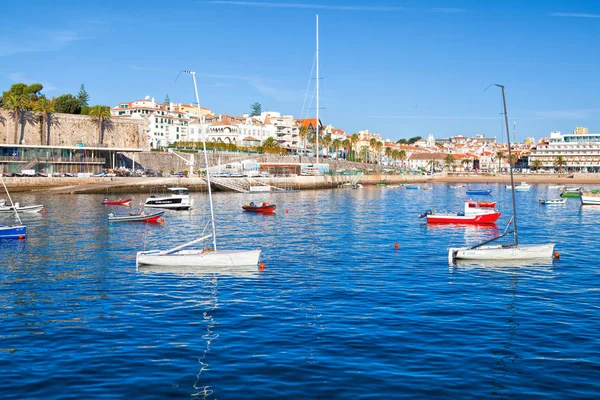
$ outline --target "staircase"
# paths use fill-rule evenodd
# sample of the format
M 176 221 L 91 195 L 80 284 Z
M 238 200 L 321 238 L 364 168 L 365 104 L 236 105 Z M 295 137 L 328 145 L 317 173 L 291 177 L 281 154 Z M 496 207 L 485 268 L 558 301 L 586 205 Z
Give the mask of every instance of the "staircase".
M 242 193 L 250 193 L 250 185 L 245 185 L 241 183 L 239 179 L 235 178 L 224 178 L 210 177 L 211 183 Z
M 287 189 L 278 187 L 268 184 L 265 183 L 255 179 L 247 178 L 246 177 L 246 181 L 251 185 L 249 186 L 255 186 L 270 187 L 269 191 L 280 192 L 287 192 L 291 189 Z
M 35 159 L 30 160 L 24 164 L 19 167 L 18 172 L 20 173 L 24 170 L 32 169 L 39 163 L 39 159 L 35 158 Z

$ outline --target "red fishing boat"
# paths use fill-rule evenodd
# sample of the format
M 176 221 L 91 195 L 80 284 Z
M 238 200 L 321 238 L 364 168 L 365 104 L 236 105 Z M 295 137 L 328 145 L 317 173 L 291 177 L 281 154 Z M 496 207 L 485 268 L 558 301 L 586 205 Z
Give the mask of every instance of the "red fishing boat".
M 470 208 L 478 208 L 476 207 L 485 208 L 495 208 L 496 204 L 496 202 L 477 201 L 469 200 L 465 200 L 466 204 L 467 203 Z
M 131 199 L 131 198 L 122 199 L 120 198 L 116 200 L 103 199 L 102 204 L 107 205 L 122 205 L 126 206 L 130 205 Z
M 496 222 L 502 213 L 495 210 L 476 207 L 471 207 L 468 202 L 465 202 L 465 209 L 463 213 L 453 212 L 439 212 L 432 209 L 419 216 L 419 218 L 427 218 L 427 222 L 433 224 L 491 224 Z
M 246 203 L 243 207 L 242 205 L 243 210 L 248 212 L 267 213 L 272 213 L 276 210 L 276 205 L 265 202 L 261 203 L 262 204 L 257 205 L 253 202 L 249 203 Z

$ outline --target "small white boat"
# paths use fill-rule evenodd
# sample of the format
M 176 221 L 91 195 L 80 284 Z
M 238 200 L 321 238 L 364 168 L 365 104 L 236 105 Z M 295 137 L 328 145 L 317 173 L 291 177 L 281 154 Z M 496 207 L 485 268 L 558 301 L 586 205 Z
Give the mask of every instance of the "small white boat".
M 469 260 L 513 260 L 546 259 L 551 260 L 553 254 L 554 244 L 530 245 L 516 245 L 512 244 L 504 245 L 501 244 L 497 245 L 490 245 L 475 247 L 449 248 L 449 262 L 453 264 L 453 261 L 458 259 Z
M 550 185 L 549 184 L 548 189 L 557 189 L 561 190 L 566 187 L 563 185 Z
M 189 210 L 192 206 L 192 202 L 190 198 L 188 188 L 175 187 L 173 188 L 166 188 L 170 191 L 170 195 L 156 195 L 154 194 L 147 198 L 144 204 L 144 208 L 157 208 L 173 210 Z
M 210 207 L 210 220 L 198 238 L 167 250 L 146 250 L 137 252 L 136 259 L 136 266 L 152 265 L 166 267 L 206 267 L 212 270 L 216 268 L 244 267 L 245 270 L 248 266 L 258 266 L 261 251 L 257 249 L 249 250 L 218 250 L 213 201 L 212 199 L 211 180 L 209 169 L 207 168 L 206 178 L 207 184 L 208 200 Z M 170 188 L 172 195 L 177 195 L 182 201 L 187 198 L 188 209 L 191 205 L 187 188 Z M 200 105 L 196 81 L 196 72 L 185 71 L 193 77 L 196 100 L 199 115 L 201 115 Z M 191 248 L 189 247 L 208 240 L 212 239 L 212 248 L 200 247 Z M 204 164 L 208 167 L 209 163 L 206 148 L 205 135 L 202 139 L 204 146 Z M 160 200 L 155 197 L 146 201 L 147 208 L 149 200 Z M 234 244 L 238 245 L 240 241 L 233 240 Z M 209 234 L 203 235 L 207 230 L 211 230 Z M 156 207 L 165 208 L 157 204 Z
M 530 262 L 532 260 L 552 260 L 553 256 L 554 244 L 519 244 L 517 226 L 517 214 L 515 198 L 516 186 L 514 186 L 513 170 L 512 165 L 509 167 L 511 184 L 506 187 L 510 189 L 514 187 L 511 193 L 513 210 L 513 215 L 504 233 L 473 246 L 455 247 L 448 248 L 448 260 L 451 265 L 458 260 L 496 260 L 500 261 L 513 260 L 518 260 Z M 507 136 L 508 152 L 508 159 L 511 160 L 511 148 L 508 121 L 508 115 L 506 110 L 505 89 L 504 85 L 494 84 L 502 89 L 503 105 Z M 513 243 L 501 244 L 489 244 L 510 234 L 513 234 Z M 509 231 L 509 226 L 514 223 L 513 229 Z
M 582 205 L 600 205 L 600 191 L 598 190 L 591 190 L 587 191 L 581 191 L 581 195 L 580 198 Z
M 13 213 L 15 210 L 20 213 L 35 213 L 43 211 L 44 205 L 21 206 L 17 201 L 14 206 L 4 204 L 4 206 L 0 206 L 0 213 Z
M 424 188 L 423 186 L 423 190 L 433 190 L 433 187 L 429 186 L 425 186 Z
M 531 187 L 532 186 L 524 182 L 522 182 L 517 185 L 514 186 L 514 190 L 517 191 L 529 191 Z M 510 185 L 506 185 L 506 189 L 511 189 L 512 186 Z
M 451 185 L 450 188 L 454 189 L 466 187 L 466 185 L 462 184 L 458 184 L 460 185 Z
M 559 199 L 540 199 L 539 201 L 540 205 L 562 205 L 566 204 L 567 200 L 566 198 L 563 198 Z

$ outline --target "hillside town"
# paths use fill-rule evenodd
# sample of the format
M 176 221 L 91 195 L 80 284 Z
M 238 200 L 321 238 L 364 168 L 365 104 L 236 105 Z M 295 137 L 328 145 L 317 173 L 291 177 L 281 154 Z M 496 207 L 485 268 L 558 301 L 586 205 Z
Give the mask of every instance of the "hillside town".
M 509 168 L 507 143 L 481 134 L 469 138 L 461 135 L 445 138 L 435 138 L 433 134 L 428 134 L 427 138 L 416 137 L 408 141 L 404 139 L 393 141 L 366 129 L 351 134 L 315 118 L 298 118 L 272 111 L 241 115 L 215 114 L 211 109 L 190 104 L 174 103 L 169 100 L 161 103 L 148 96 L 144 99 L 121 103 L 111 109 L 112 119 L 142 119 L 146 126 L 146 138 L 151 149 L 165 149 L 171 147 L 193 147 L 201 143 L 204 133 L 208 142 L 219 148 L 232 150 L 249 149 L 286 154 L 297 154 L 347 160 L 398 167 L 411 171 L 440 171 L 445 169 L 457 172 L 502 172 Z M 551 172 L 560 169 L 567 171 L 590 172 L 600 172 L 600 134 L 589 134 L 587 128 L 577 127 L 572 133 L 564 135 L 557 131 L 537 141 L 532 136 L 521 142 L 511 142 L 514 167 L 524 172 L 534 170 Z M 317 131 L 319 136 L 317 153 Z

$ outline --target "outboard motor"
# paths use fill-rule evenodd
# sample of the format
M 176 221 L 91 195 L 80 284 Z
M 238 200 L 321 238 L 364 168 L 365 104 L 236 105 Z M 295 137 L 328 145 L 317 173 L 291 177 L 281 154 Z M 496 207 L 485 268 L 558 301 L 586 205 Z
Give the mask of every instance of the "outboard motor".
M 431 215 L 432 214 L 432 210 L 427 210 L 426 212 L 420 215 L 419 214 L 419 218 L 424 218 L 428 215 Z

